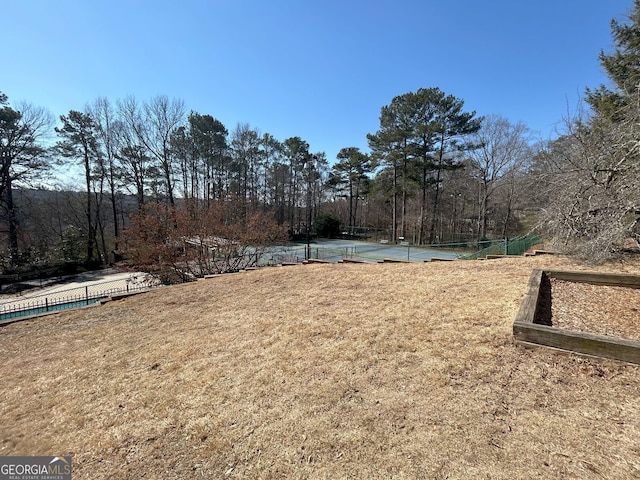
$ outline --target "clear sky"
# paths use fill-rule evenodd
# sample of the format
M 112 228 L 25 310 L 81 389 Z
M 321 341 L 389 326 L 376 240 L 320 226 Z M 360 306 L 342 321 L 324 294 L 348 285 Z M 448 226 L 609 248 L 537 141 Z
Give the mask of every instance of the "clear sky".
M 465 101 L 465 107 L 479 115 L 500 114 L 513 122 L 522 121 L 544 139 L 553 138 L 557 123 L 576 106 L 587 86 L 596 87 L 607 80 L 597 58 L 600 50 L 612 51 L 610 19 L 626 20 L 633 0 L 184 0 L 176 1 L 154 0 L 5 0 L 0 8 L 0 90 L 9 96 L 10 103 L 22 100 L 47 108 L 57 117 L 72 109 L 79 110 L 102 95 L 113 102 L 132 94 L 141 102 L 159 94 L 183 99 L 188 109 L 219 118 L 231 132 L 240 121 L 283 140 L 296 135 L 308 141 L 312 152 L 325 151 L 331 162 L 341 147 L 355 146 L 367 150 L 366 134 L 377 131 L 380 108 L 399 95 L 422 88 L 436 87 Z

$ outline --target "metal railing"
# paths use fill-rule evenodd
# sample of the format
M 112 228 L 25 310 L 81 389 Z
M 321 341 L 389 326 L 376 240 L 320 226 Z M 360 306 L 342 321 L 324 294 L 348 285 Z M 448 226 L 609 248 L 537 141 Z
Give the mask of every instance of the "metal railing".
M 149 276 L 143 275 L 129 276 L 129 278 L 96 283 L 60 290 L 56 290 L 41 294 L 21 296 L 0 302 L 0 321 L 54 311 L 80 307 L 94 303 L 112 296 L 136 292 L 159 286 L 159 281 Z

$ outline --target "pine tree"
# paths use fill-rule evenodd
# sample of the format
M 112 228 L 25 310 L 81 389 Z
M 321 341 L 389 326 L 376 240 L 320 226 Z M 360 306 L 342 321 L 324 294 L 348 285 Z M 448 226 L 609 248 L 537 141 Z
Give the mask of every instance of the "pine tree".
M 43 137 L 49 132 L 53 119 L 47 110 L 22 103 L 16 110 L 9 105 L 7 96 L 0 92 L 0 206 L 2 214 L 8 225 L 8 246 L 10 258 L 12 263 L 16 261 L 19 253 L 18 235 L 19 225 L 17 212 L 13 197 L 13 190 L 16 184 L 29 184 L 31 180 L 36 179 L 51 167 L 46 151 L 43 145 Z
M 611 28 L 613 40 L 616 47 L 614 52 L 610 54 L 601 51 L 599 58 L 600 62 L 612 83 L 612 87 L 601 85 L 595 90 L 587 89 L 586 93 L 588 102 L 597 114 L 616 120 L 620 111 L 627 103 L 630 96 L 638 92 L 640 88 L 640 0 L 634 0 L 634 4 L 631 12 L 628 17 L 628 22 L 622 23 L 614 19 L 611 20 Z

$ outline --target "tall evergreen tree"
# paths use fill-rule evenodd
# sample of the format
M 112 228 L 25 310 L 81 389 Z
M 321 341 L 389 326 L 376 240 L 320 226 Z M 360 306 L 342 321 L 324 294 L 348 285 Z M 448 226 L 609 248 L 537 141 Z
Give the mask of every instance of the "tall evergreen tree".
M 474 144 L 465 141 L 468 136 L 478 131 L 481 126 L 482 118 L 475 118 L 475 112 L 463 112 L 464 101 L 451 95 L 446 95 L 436 88 L 434 102 L 436 109 L 435 117 L 427 125 L 428 130 L 433 133 L 434 148 L 430 156 L 435 174 L 434 182 L 435 188 L 431 221 L 429 232 L 429 243 L 434 243 L 436 227 L 440 204 L 441 183 L 443 172 L 460 168 L 458 153 L 476 148 Z
M 248 201 L 254 202 L 257 196 L 256 186 L 257 187 L 256 173 L 259 171 L 260 153 L 259 149 L 261 134 L 256 130 L 245 123 L 243 124 L 238 124 L 232 134 L 231 147 L 234 163 L 234 169 L 236 173 L 236 182 L 234 194 Z
M 52 126 L 53 118 L 46 110 L 26 104 L 20 105 L 18 110 L 14 109 L 9 105 L 7 96 L 0 92 L 0 204 L 4 212 L 9 231 L 8 245 L 11 262 L 16 262 L 19 252 L 18 231 L 19 227 L 17 214 L 13 196 L 13 189 L 16 183 L 23 185 L 36 178 L 51 166 L 46 155 L 46 150 L 43 144 L 43 138 Z
M 401 224 L 401 236 L 406 237 L 406 217 L 407 199 L 415 183 L 415 171 L 419 165 L 422 170 L 423 200 L 423 217 L 427 185 L 433 185 L 432 211 L 428 238 L 431 243 L 435 240 L 435 230 L 440 204 L 441 182 L 446 171 L 459 168 L 458 153 L 475 147 L 464 140 L 481 127 L 482 118 L 475 118 L 475 112 L 463 112 L 464 101 L 451 95 L 447 95 L 438 88 L 420 89 L 416 92 L 411 92 L 394 98 L 391 104 L 382 108 L 380 119 L 380 129 L 376 134 L 367 136 L 373 155 L 393 170 L 393 241 L 397 240 L 397 196 L 399 191 L 402 197 Z M 424 223 L 421 219 L 421 241 Z M 398 180 L 399 172 L 401 181 L 398 188 Z
M 300 230 L 301 218 L 298 211 L 302 203 L 301 196 L 304 190 L 304 169 L 311 156 L 309 149 L 309 144 L 298 136 L 285 139 L 282 145 L 283 149 L 283 155 L 288 164 L 286 191 L 287 205 L 287 219 L 289 222 L 290 228 Z
M 392 182 L 391 194 L 392 204 L 392 218 L 391 233 L 392 241 L 396 242 L 398 236 L 404 237 L 406 233 L 406 215 L 407 203 L 411 183 L 409 175 L 411 161 L 415 155 L 415 150 L 412 141 L 414 137 L 416 124 L 413 98 L 414 94 L 411 93 L 394 97 L 390 105 L 382 107 L 380 117 L 380 129 L 374 134 L 367 134 L 368 143 L 374 159 L 393 172 L 391 176 Z M 398 204 L 399 196 L 401 209 L 400 218 L 400 235 L 398 235 Z
M 98 144 L 98 135 L 96 125 L 90 115 L 77 111 L 71 110 L 68 115 L 60 117 L 63 127 L 55 129 L 61 139 L 57 144 L 57 149 L 62 156 L 78 160 L 83 165 L 86 188 L 86 194 L 85 213 L 87 225 L 86 262 L 93 261 L 96 257 L 96 227 L 94 223 L 96 218 L 93 211 L 94 207 L 92 200 L 92 170 L 95 163 L 99 161 L 100 155 Z
M 330 177 L 329 182 L 337 186 L 341 185 L 346 187 L 348 199 L 348 231 L 352 235 L 356 223 L 358 202 L 361 193 L 368 179 L 368 174 L 372 172 L 374 166 L 369 155 L 362 152 L 356 147 L 349 147 L 341 149 L 337 155 L 338 162 L 333 166 Z
M 615 49 L 614 53 L 608 54 L 601 50 L 599 57 L 600 62 L 612 83 L 611 88 L 601 84 L 596 90 L 587 89 L 587 101 L 597 113 L 607 118 L 619 119 L 620 109 L 626 105 L 630 96 L 637 93 L 640 89 L 640 0 L 634 0 L 633 6 L 627 22 L 623 23 L 612 18 L 611 23 L 611 28 Z
M 283 149 L 282 143 L 269 133 L 265 133 L 260 140 L 260 151 L 265 165 L 264 178 L 263 204 L 270 205 L 275 209 L 276 218 L 279 224 L 283 223 L 285 219 L 285 188 L 287 177 L 287 168 L 283 161 L 282 155 Z
M 189 133 L 191 137 L 200 162 L 200 167 L 203 174 L 202 188 L 204 201 L 208 207 L 212 199 L 225 197 L 228 189 L 229 173 L 228 157 L 227 153 L 228 147 L 227 141 L 228 131 L 222 123 L 210 115 L 202 115 L 192 111 L 188 117 Z

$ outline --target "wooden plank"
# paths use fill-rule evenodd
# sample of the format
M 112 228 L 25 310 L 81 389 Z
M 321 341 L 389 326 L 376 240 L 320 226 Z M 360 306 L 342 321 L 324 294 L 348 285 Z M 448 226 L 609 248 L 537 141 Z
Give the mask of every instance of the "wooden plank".
M 344 263 L 373 263 L 363 260 L 355 259 L 351 258 L 345 258 L 341 261 Z
M 582 332 L 570 331 L 547 326 L 530 323 L 514 322 L 513 329 L 515 340 L 533 343 L 576 352 L 584 354 L 624 361 L 640 365 L 640 342 Z
M 587 283 L 599 285 L 618 286 L 633 288 L 640 288 L 640 276 L 629 274 L 615 274 L 592 272 L 560 271 L 550 270 L 545 271 L 548 277 L 566 281 Z
M 515 344 L 519 345 L 526 349 L 532 350 L 537 349 L 544 349 L 558 353 L 566 355 L 576 355 L 582 357 L 596 360 L 598 359 L 602 360 L 602 357 L 587 354 L 570 350 L 563 349 L 535 343 L 527 342 L 519 340 L 514 340 Z
M 544 273 L 543 270 L 536 269 L 533 270 L 529 280 L 527 292 L 518 312 L 515 322 L 524 323 L 533 323 L 535 320 L 541 281 Z

